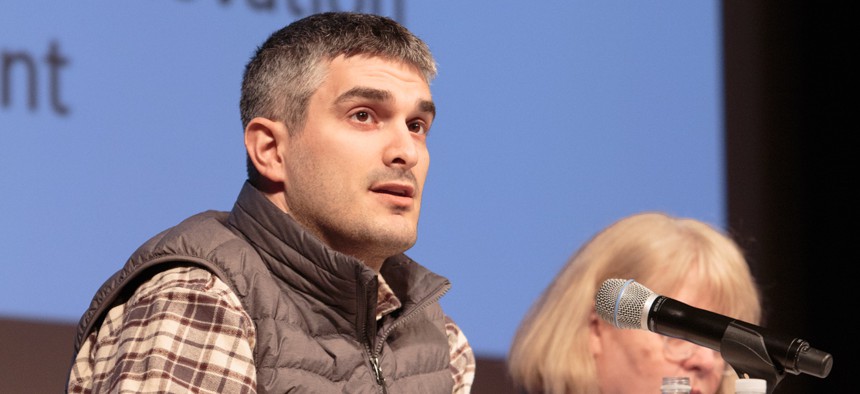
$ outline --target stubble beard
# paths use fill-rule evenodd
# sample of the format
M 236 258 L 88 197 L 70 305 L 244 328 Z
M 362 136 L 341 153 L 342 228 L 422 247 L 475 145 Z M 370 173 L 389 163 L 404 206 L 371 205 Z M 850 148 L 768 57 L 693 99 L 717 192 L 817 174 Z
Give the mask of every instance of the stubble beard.
M 360 259 L 364 261 L 373 259 L 382 260 L 404 252 L 413 246 L 417 240 L 417 224 L 408 224 L 406 220 L 393 226 L 382 223 L 378 219 L 357 207 L 351 207 L 333 210 L 323 210 L 312 213 L 315 209 L 299 205 L 291 209 L 291 216 L 307 230 L 328 246 L 337 251 Z

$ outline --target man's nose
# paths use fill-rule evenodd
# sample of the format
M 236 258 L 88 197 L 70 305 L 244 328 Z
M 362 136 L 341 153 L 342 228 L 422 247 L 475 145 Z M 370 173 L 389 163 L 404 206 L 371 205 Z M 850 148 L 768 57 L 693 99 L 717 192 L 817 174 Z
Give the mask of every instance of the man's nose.
M 419 159 L 419 148 L 418 143 L 414 137 L 413 133 L 408 128 L 404 122 L 403 124 L 396 126 L 392 126 L 389 132 L 389 140 L 384 159 L 387 165 L 392 166 L 402 166 L 407 168 L 411 168 L 415 166 Z

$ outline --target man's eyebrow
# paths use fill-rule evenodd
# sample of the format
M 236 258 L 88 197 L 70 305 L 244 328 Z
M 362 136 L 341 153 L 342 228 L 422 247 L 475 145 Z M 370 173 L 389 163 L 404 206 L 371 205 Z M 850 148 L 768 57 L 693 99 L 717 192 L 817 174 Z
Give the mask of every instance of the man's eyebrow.
M 419 111 L 429 113 L 435 118 L 436 114 L 436 109 L 435 104 L 433 101 L 427 100 L 419 100 L 418 105 Z
M 363 98 L 378 101 L 385 101 L 391 98 L 391 94 L 389 91 L 366 87 L 357 86 L 347 91 L 342 94 L 335 100 L 335 104 L 338 104 L 354 98 Z

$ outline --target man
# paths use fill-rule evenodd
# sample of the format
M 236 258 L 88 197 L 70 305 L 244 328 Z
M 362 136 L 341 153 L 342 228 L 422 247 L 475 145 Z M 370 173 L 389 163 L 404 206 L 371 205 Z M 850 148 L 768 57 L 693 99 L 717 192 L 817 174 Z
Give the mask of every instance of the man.
M 169 392 L 184 391 L 230 393 L 277 392 L 440 392 L 469 392 L 474 374 L 474 355 L 461 331 L 443 312 L 437 301 L 450 287 L 448 280 L 427 270 L 402 254 L 416 242 L 420 202 L 430 159 L 425 139 L 436 114 L 429 87 L 437 69 L 426 44 L 391 19 L 352 13 L 322 13 L 299 20 L 270 36 L 246 66 L 240 104 L 245 136 L 249 176 L 231 212 L 208 211 L 192 217 L 152 238 L 137 250 L 122 269 L 103 285 L 80 322 L 68 392 Z

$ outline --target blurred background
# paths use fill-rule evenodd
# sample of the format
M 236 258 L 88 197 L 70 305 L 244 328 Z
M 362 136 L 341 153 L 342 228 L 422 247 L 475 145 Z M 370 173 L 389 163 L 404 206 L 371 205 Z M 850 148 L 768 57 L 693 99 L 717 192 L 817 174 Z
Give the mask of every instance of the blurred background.
M 836 298 L 851 263 L 844 223 L 855 178 L 845 171 L 854 146 L 845 134 L 844 12 L 796 3 L 768 1 L 667 1 L 658 3 L 551 1 L 535 3 L 520 1 L 258 1 L 66 2 L 36 0 L 0 4 L 0 205 L 6 209 L 0 223 L 0 264 L 0 392 L 61 392 L 71 357 L 73 328 L 97 289 L 143 240 L 189 216 L 205 209 L 229 210 L 245 178 L 238 96 L 243 66 L 255 49 L 272 31 L 315 11 L 346 10 L 380 13 L 399 20 L 429 44 L 441 71 L 431 86 L 439 113 L 428 141 L 432 157 L 417 245 L 406 254 L 451 279 L 454 287 L 441 302 L 466 333 L 480 359 L 474 393 L 513 393 L 505 375 L 504 358 L 519 320 L 571 254 L 595 232 L 623 216 L 643 210 L 660 210 L 707 221 L 730 232 L 745 250 L 764 293 L 767 327 L 802 338 L 835 356 L 834 368 L 828 379 L 788 375 L 777 389 L 778 393 L 838 392 L 847 387 L 846 335 L 836 329 L 831 308 L 845 301 Z

